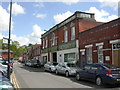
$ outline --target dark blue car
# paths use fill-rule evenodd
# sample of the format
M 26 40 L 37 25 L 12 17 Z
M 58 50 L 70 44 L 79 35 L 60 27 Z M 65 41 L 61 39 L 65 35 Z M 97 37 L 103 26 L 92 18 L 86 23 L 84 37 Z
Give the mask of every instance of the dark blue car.
M 96 84 L 100 86 L 100 85 L 105 84 L 120 84 L 120 68 L 112 65 L 106 64 L 88 64 L 83 67 L 83 68 L 76 71 L 76 79 L 78 80 L 82 79 L 89 80 L 95 82 L 96 82 Z

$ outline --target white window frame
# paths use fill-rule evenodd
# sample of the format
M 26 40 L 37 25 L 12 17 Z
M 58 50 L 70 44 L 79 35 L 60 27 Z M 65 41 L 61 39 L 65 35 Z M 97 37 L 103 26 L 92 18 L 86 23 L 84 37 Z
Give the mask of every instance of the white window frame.
M 64 42 L 68 42 L 68 30 L 64 30 Z
M 71 29 L 71 40 L 75 40 L 75 26 L 72 26 Z
M 86 49 L 86 54 L 87 64 L 92 64 L 93 63 L 92 56 L 92 46 L 88 47 Z M 91 50 L 91 51 L 90 52 L 90 50 Z
M 104 63 L 103 54 L 103 45 L 99 45 L 97 46 L 98 52 L 98 63 Z

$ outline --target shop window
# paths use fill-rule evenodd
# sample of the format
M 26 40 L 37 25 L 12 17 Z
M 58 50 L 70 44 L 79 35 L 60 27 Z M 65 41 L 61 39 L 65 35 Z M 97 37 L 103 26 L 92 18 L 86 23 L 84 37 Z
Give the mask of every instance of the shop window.
M 86 49 L 87 62 L 87 64 L 92 64 L 92 47 L 90 47 Z
M 103 63 L 103 46 L 99 45 L 101 46 L 98 46 L 98 63 Z
M 76 60 L 75 55 L 75 53 L 67 53 L 69 54 L 64 54 L 64 62 L 68 62 Z

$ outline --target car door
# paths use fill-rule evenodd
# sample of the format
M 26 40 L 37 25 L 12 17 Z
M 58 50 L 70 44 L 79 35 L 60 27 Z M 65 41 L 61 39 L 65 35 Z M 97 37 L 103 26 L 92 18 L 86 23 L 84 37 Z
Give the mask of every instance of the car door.
M 89 80 L 94 81 L 96 77 L 98 69 L 99 69 L 98 66 L 99 65 L 92 65 L 89 71 L 88 72 L 89 76 Z
M 65 74 L 64 73 L 66 72 L 66 68 L 65 64 L 62 64 L 61 71 L 61 73 Z
M 61 73 L 61 69 L 62 67 L 61 62 L 59 65 L 58 63 L 57 69 L 59 73 Z
M 89 73 L 88 73 L 91 67 L 91 65 L 85 65 L 82 70 L 80 74 L 82 78 L 87 79 L 89 79 Z

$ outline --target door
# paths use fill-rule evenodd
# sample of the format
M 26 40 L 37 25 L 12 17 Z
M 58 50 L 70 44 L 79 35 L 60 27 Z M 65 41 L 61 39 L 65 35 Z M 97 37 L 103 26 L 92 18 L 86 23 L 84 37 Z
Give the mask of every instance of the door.
M 55 53 L 57 52 L 53 53 L 53 62 L 57 62 L 57 53 Z
M 82 54 L 83 52 L 81 54 L 81 65 L 80 65 L 82 68 L 85 64 L 85 55 Z
M 113 50 L 113 55 L 114 65 L 120 66 L 120 50 Z

